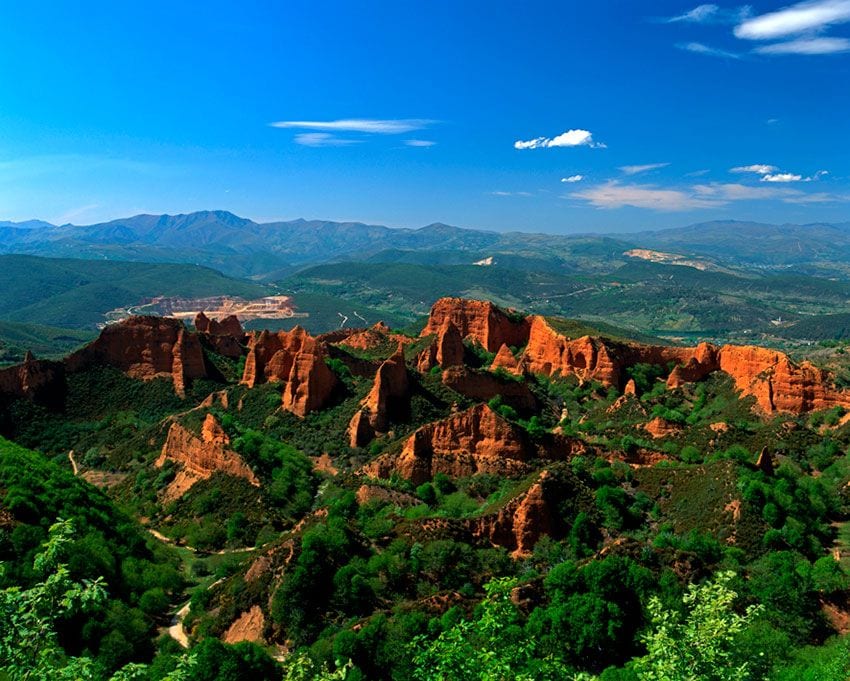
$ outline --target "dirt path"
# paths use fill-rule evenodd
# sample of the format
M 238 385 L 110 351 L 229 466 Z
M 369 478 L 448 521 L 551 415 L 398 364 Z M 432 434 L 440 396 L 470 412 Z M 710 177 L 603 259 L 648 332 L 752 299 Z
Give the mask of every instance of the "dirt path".
M 183 622 L 190 609 L 191 601 L 184 604 L 174 615 L 171 625 L 168 629 L 168 634 L 184 648 L 189 648 L 189 640 L 187 635 L 183 626 Z
M 75 459 L 73 449 L 68 454 L 69 461 L 72 467 L 73 475 L 77 476 L 79 473 L 78 465 Z

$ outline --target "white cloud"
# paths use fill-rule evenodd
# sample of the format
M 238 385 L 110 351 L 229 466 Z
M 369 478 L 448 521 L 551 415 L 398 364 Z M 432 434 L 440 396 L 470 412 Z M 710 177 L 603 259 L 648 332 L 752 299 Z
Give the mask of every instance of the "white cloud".
M 300 133 L 295 136 L 294 141 L 300 145 L 314 147 L 327 147 L 344 146 L 358 143 L 358 141 L 338 137 L 329 133 L 317 132 L 313 133 Z
M 761 175 L 765 175 L 776 172 L 779 168 L 775 166 L 767 164 L 751 164 L 753 165 L 735 167 L 730 169 L 730 172 L 735 173 L 753 173 Z
M 839 53 L 850 51 L 850 40 L 845 38 L 827 37 L 816 37 L 812 38 L 801 38 L 790 41 L 760 46 L 753 51 L 762 54 L 777 55 L 790 54 L 817 55 Z
M 738 38 L 753 40 L 770 40 L 799 34 L 820 32 L 830 26 L 850 21 L 850 0 L 809 0 L 776 11 L 745 20 L 734 29 L 734 33 Z
M 666 212 L 682 211 L 700 208 L 710 208 L 717 205 L 717 201 L 709 198 L 703 198 L 690 192 L 676 189 L 663 189 L 649 185 L 623 185 L 614 179 L 603 184 L 574 192 L 568 196 L 585 200 L 597 208 L 609 209 L 620 208 L 627 206 L 642 208 Z
M 514 143 L 514 148 L 521 150 L 528 149 L 559 147 L 567 147 L 588 146 L 592 148 L 605 148 L 606 144 L 593 141 L 592 133 L 586 130 L 578 129 L 572 129 L 552 138 L 540 137 L 525 141 L 519 140 Z
M 774 174 L 766 174 L 762 176 L 761 181 L 763 182 L 784 183 L 801 181 L 803 179 L 801 175 L 790 173 L 778 173 Z
M 638 165 L 630 165 L 618 167 L 625 175 L 633 175 L 670 166 L 670 164 L 666 162 L 664 163 L 657 163 Z
M 666 19 L 666 23 L 686 23 L 709 24 L 732 24 L 741 22 L 751 15 L 751 7 L 747 5 L 736 8 L 722 8 L 715 4 L 701 4 L 683 14 Z
M 408 139 L 404 141 L 404 145 L 412 147 L 422 147 L 420 148 L 435 146 L 436 142 L 430 140 L 414 139 Z
M 737 201 L 755 201 L 774 200 L 797 204 L 850 201 L 850 196 L 841 196 L 823 192 L 806 193 L 798 189 L 781 186 L 755 186 L 736 183 L 711 183 L 673 188 L 663 188 L 653 185 L 623 184 L 615 179 L 602 184 L 588 187 L 568 194 L 564 197 L 581 199 L 600 209 L 614 209 L 628 206 L 664 212 L 671 212 L 722 207 Z
M 697 42 L 689 42 L 687 43 L 680 43 L 676 45 L 677 48 L 683 50 L 702 55 L 717 57 L 735 59 L 740 59 L 741 55 L 725 50 L 713 47 Z
M 584 179 L 584 175 L 579 174 L 561 178 L 561 183 L 576 183 L 580 182 Z
M 717 4 L 702 4 L 683 14 L 668 19 L 668 23 L 683 22 L 703 23 L 717 16 L 720 8 Z
M 270 127 L 290 129 L 299 129 L 323 131 L 373 133 L 378 134 L 399 134 L 422 129 L 435 122 L 427 119 L 340 119 L 329 121 L 280 121 L 271 123 Z
M 521 191 L 516 192 L 504 191 L 491 191 L 489 195 L 500 197 L 529 197 L 533 195 L 529 192 Z

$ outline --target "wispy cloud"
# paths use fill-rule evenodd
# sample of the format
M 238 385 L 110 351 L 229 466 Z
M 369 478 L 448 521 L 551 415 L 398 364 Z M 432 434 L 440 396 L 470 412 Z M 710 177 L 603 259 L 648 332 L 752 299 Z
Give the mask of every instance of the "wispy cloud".
M 716 200 L 701 197 L 686 191 L 675 189 L 665 189 L 650 185 L 622 184 L 614 179 L 603 184 L 573 192 L 569 196 L 584 200 L 597 208 L 612 209 L 628 206 L 666 212 L 671 212 L 702 208 L 710 208 L 717 205 Z
M 761 175 L 766 175 L 778 171 L 778 167 L 767 164 L 752 164 L 745 166 L 739 166 L 731 168 L 729 172 L 736 173 L 753 173 Z
M 754 49 L 756 53 L 772 55 L 794 54 L 809 55 L 817 55 L 841 53 L 850 51 L 850 40 L 845 38 L 829 37 L 815 37 L 813 38 L 801 38 L 790 41 L 760 46 Z
M 750 6 L 744 6 L 737 8 L 722 8 L 715 4 L 701 4 L 685 13 L 666 19 L 667 23 L 731 24 L 740 22 L 751 15 L 751 10 Z
M 295 136 L 294 140 L 298 145 L 313 147 L 336 147 L 357 144 L 360 140 L 356 140 L 338 137 L 330 133 L 318 132 L 300 133 Z
M 518 191 L 514 192 L 508 191 L 493 191 L 488 194 L 499 197 L 528 197 L 532 196 L 532 193 L 523 191 Z
M 584 178 L 584 176 L 580 174 L 576 174 L 570 176 L 561 178 L 561 183 L 569 183 L 571 184 L 581 182 Z
M 780 172 L 779 168 L 775 166 L 767 164 L 751 164 L 753 165 L 733 167 L 729 171 L 733 173 L 751 173 L 761 176 L 761 181 L 771 183 L 810 182 L 818 179 L 829 172 L 825 170 L 819 170 L 813 176 L 803 177 L 801 174 L 789 172 Z
M 833 25 L 850 22 L 850 0 L 808 0 L 782 9 L 745 20 L 733 30 L 737 38 L 753 40 L 772 40 L 800 34 L 820 32 Z
M 642 173 L 666 167 L 670 165 L 667 161 L 663 163 L 655 163 L 639 165 L 628 165 L 619 167 L 620 171 L 627 175 L 633 175 Z
M 529 140 L 517 140 L 514 144 L 514 148 L 519 150 L 545 148 L 560 147 L 569 147 L 588 146 L 592 148 L 605 148 L 606 144 L 594 141 L 592 133 L 586 130 L 578 129 L 571 129 L 552 138 L 544 137 L 539 137 Z
M 415 147 L 421 147 L 419 148 L 429 147 L 433 146 L 437 144 L 435 141 L 418 139 L 408 139 L 403 142 L 406 146 Z
M 791 173 L 776 173 L 774 174 L 767 174 L 761 177 L 761 181 L 765 182 L 780 183 L 797 182 L 802 180 L 802 175 Z
M 338 132 L 352 132 L 376 134 L 401 134 L 423 129 L 436 122 L 428 119 L 339 119 L 328 121 L 279 121 L 270 123 L 270 127 L 289 129 L 297 129 Z
M 699 42 L 689 42 L 685 43 L 677 43 L 676 46 L 678 49 L 694 53 L 708 56 L 732 59 L 741 59 L 741 55 L 733 52 L 709 46 Z
M 805 192 L 799 189 L 781 186 L 749 185 L 738 183 L 711 183 L 671 188 L 667 188 L 646 184 L 624 184 L 614 179 L 605 183 L 584 188 L 567 194 L 564 198 L 579 198 L 600 209 L 614 209 L 626 207 L 633 207 L 663 212 L 675 212 L 702 209 L 720 208 L 739 201 L 757 201 L 774 200 L 796 204 L 838 202 L 850 201 L 850 196 L 833 195 L 827 192 Z

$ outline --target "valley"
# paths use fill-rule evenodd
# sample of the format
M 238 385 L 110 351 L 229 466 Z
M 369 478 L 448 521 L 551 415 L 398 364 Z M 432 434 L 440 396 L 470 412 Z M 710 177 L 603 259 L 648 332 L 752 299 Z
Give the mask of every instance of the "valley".
M 504 578 L 524 595 L 516 607 L 532 664 L 547 659 L 564 673 L 616 674 L 643 654 L 638 632 L 651 624 L 643 605 L 651 595 L 677 601 L 691 580 L 729 565 L 741 576 L 736 588 L 765 610 L 760 637 L 734 653 L 766 673 L 796 664 L 794 649 L 764 657 L 776 641 L 793 641 L 800 650 L 844 629 L 850 611 L 839 597 L 847 578 L 832 555 L 846 535 L 850 394 L 829 371 L 774 350 L 744 345 L 675 345 L 623 327 L 521 312 L 480 300 L 444 297 L 429 307 L 425 320 L 397 331 L 383 324 L 311 334 L 304 330 L 245 331 L 236 316 L 215 320 L 198 313 L 192 331 L 178 319 L 137 316 L 109 325 L 90 343 L 61 361 L 32 359 L 0 371 L 0 505 L 7 515 L 0 539 L 4 560 L 22 569 L 44 535 L 39 520 L 55 501 L 33 505 L 26 470 L 44 470 L 127 519 L 138 552 L 171 567 L 140 586 L 122 586 L 133 559 L 82 509 L 65 506 L 88 542 L 107 541 L 101 549 L 125 566 L 106 575 L 117 586 L 114 609 L 134 609 L 138 631 L 86 629 L 83 642 L 106 668 L 156 654 L 160 665 L 173 664 L 185 644 L 205 650 L 217 640 L 258 646 L 285 663 L 296 648 L 318 665 L 346 660 L 368 678 L 416 678 L 408 660 L 393 653 L 399 645 L 426 646 L 408 654 L 427 654 L 430 639 L 483 600 L 486 588 Z M 565 618 L 564 606 L 595 608 L 594 620 Z M 819 348 L 819 364 L 842 362 L 838 346 Z M 96 561 L 74 568 L 81 577 L 105 569 Z M 150 649 L 157 630 L 171 632 Z

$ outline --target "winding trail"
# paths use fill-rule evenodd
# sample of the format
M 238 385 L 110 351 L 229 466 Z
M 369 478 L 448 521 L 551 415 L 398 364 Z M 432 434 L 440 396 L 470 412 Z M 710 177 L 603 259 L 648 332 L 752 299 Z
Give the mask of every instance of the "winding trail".
M 72 467 L 73 475 L 78 477 L 79 471 L 78 465 L 74 456 L 74 451 L 70 450 L 68 454 L 68 458 Z

